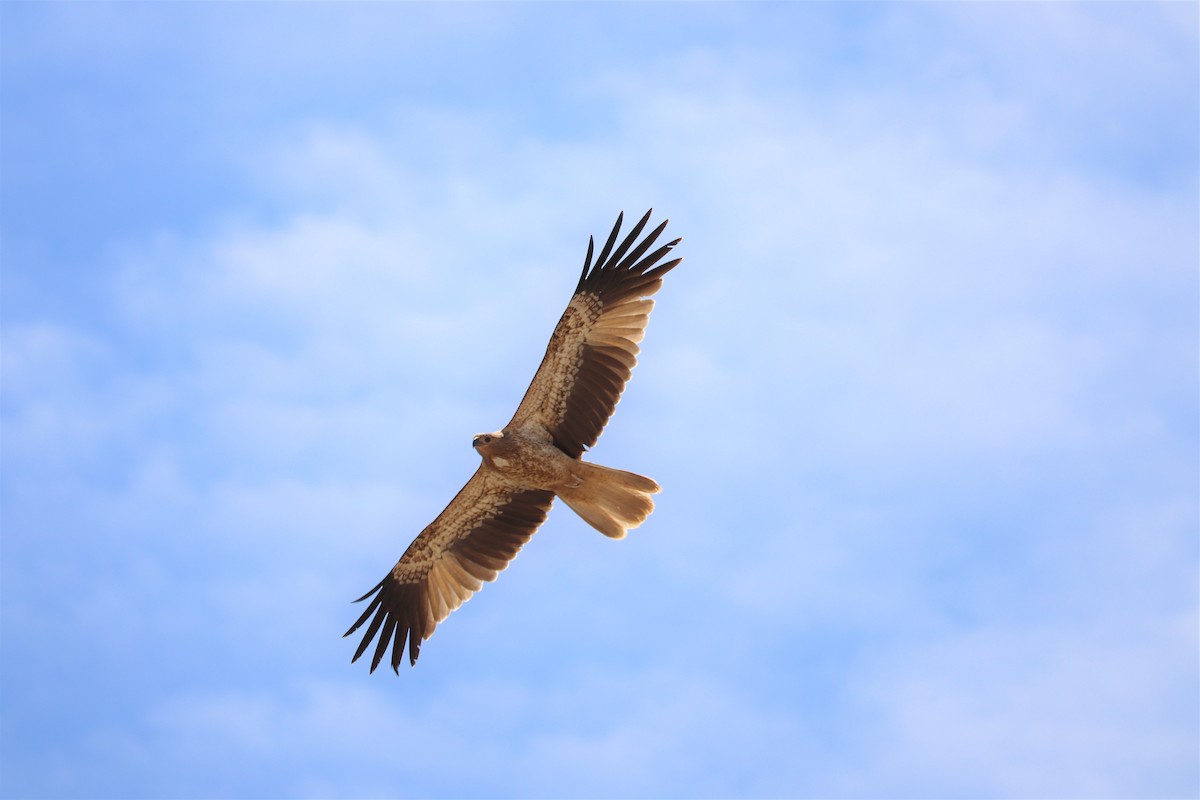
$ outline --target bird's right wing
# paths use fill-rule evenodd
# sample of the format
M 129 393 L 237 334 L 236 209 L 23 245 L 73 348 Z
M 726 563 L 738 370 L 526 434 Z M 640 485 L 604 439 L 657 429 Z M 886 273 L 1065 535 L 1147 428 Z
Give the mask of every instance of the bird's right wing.
M 378 633 L 379 637 L 371 663 L 372 672 L 378 667 L 391 644 L 390 664 L 397 673 L 407 638 L 410 663 L 416 663 L 422 641 L 429 638 L 437 625 L 481 588 L 483 582 L 494 580 L 545 520 L 554 498 L 553 492 L 515 488 L 481 466 L 443 512 L 417 536 L 388 575 L 357 602 L 372 598 L 366 609 L 344 636 L 348 636 L 371 619 L 352 660 L 357 661 Z

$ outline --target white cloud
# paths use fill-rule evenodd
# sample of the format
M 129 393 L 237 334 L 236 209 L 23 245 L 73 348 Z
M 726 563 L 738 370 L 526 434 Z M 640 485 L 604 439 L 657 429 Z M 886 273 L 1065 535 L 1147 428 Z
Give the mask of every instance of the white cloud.
M 737 61 L 716 45 L 563 81 L 598 110 L 598 125 L 563 135 L 530 128 L 517 111 L 430 106 L 379 120 L 292 119 L 257 143 L 246 165 L 259 193 L 198 234 L 151 234 L 120 247 L 103 330 L 82 321 L 5 325 L 5 462 L 55 480 L 4 479 L 23 490 L 15 534 L 6 510 L 6 553 L 40 554 L 15 583 L 6 572 L 5 620 L 23 650 L 38 653 L 46 629 L 78 630 L 106 660 L 156 644 L 154 672 L 182 675 L 176 684 L 150 678 L 133 711 L 89 717 L 35 767 L 78 745 L 135 773 L 162 765 L 146 788 L 214 793 L 415 794 L 1151 794 L 1192 788 L 1196 726 L 1177 711 L 1194 677 L 1194 520 L 1194 427 L 1179 411 L 1195 399 L 1195 192 L 1120 180 L 1073 160 L 1047 160 L 1031 143 L 1045 134 L 1070 143 L 1085 134 L 1052 126 L 1044 101 L 1060 91 L 995 54 L 1012 71 L 913 90 L 901 79 L 839 86 L 778 79 L 790 50 Z M 650 524 L 618 545 L 591 535 L 562 508 L 509 572 L 447 623 L 400 681 L 345 666 L 353 646 L 335 638 L 354 616 L 347 600 L 368 588 L 474 467 L 466 437 L 506 420 L 577 277 L 586 232 L 604 236 L 617 209 L 635 215 L 651 203 L 670 218 L 686 259 L 662 291 L 639 370 L 596 459 L 654 475 L 668 487 Z M 1143 36 L 1105 29 L 1113 41 L 1079 42 L 1089 64 L 1144 47 Z M 62 540 L 37 552 L 35 518 L 51 509 Z M 73 590 L 33 602 L 37 587 L 66 576 Z M 876 34 L 887 42 L 909 12 L 890 10 Z M 252 754 L 271 774 L 248 777 L 233 748 Z M 976 18 L 951 10 L 947 27 L 974 27 Z M 1026 46 L 1011 29 L 997 50 Z M 1061 46 L 1073 23 L 1044 35 Z M 938 50 L 955 65 L 968 46 Z
M 1194 722 L 1178 703 L 1181 696 L 1194 695 L 1194 614 L 1145 627 L 1123 625 L 1070 629 L 1029 626 L 972 631 L 880 657 L 858 685 L 863 691 L 860 722 L 876 719 L 872 757 L 873 782 L 894 787 L 897 795 L 974 793 L 980 785 L 1005 796 L 1123 796 L 1135 785 L 1146 795 L 1171 795 L 1196 778 L 1187 767 L 1195 734 Z

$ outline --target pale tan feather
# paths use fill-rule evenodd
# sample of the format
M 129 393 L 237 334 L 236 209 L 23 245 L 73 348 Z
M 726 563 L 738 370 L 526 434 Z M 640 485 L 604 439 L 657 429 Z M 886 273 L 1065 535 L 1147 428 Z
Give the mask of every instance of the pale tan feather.
M 397 670 L 407 639 L 410 659 L 414 664 L 422 641 L 429 638 L 438 624 L 502 571 L 545 519 L 554 497 L 551 492 L 516 488 L 481 466 L 443 512 L 415 539 L 385 579 L 359 600 L 373 599 L 355 624 L 344 635 L 349 635 L 371 620 L 353 660 L 361 656 L 378 633 L 381 637 L 371 664 L 374 671 L 391 645 L 391 666 Z
M 649 298 L 662 287 L 662 276 L 679 263 L 680 259 L 659 263 L 679 240 L 671 242 L 644 256 L 665 227 L 665 221 L 635 247 L 631 247 L 649 218 L 649 211 L 616 249 L 612 249 L 622 221 L 617 222 L 595 266 L 591 267 L 591 244 L 579 286 L 555 328 L 543 359 L 509 426 L 537 425 L 549 431 L 556 445 L 573 458 L 595 443 L 615 409 L 636 362 L 654 302 Z

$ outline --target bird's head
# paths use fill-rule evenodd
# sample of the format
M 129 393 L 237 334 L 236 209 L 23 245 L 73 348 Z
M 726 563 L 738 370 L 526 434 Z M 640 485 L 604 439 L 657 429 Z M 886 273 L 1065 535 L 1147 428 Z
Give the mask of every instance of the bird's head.
M 472 444 L 473 448 L 479 451 L 487 450 L 494 443 L 503 438 L 503 432 L 488 433 L 478 434 L 473 437 Z

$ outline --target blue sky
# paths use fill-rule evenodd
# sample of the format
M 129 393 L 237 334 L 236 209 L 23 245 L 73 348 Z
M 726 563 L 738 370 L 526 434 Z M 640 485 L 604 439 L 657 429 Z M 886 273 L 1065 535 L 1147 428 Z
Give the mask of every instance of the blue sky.
M 1200 58 L 1196 4 L 5 4 L 0 9 L 2 276 L 2 793 L 12 797 L 1167 797 L 1200 793 L 1197 565 Z M 436 631 L 415 669 L 369 675 L 341 634 L 358 613 L 350 601 L 371 587 L 477 466 L 469 438 L 507 421 L 574 286 L 588 236 L 653 205 L 686 260 L 665 282 L 632 383 L 592 458 L 654 477 L 665 487 L 653 517 L 624 541 L 606 541 L 561 506 L 512 566 Z

